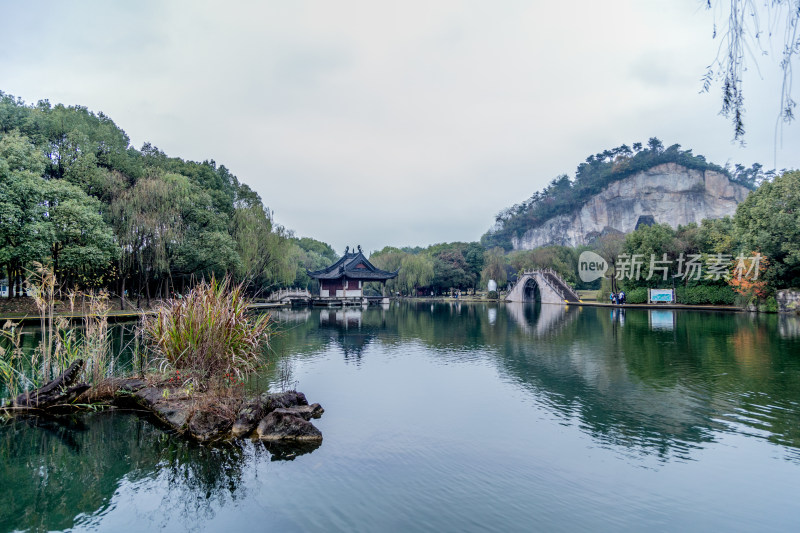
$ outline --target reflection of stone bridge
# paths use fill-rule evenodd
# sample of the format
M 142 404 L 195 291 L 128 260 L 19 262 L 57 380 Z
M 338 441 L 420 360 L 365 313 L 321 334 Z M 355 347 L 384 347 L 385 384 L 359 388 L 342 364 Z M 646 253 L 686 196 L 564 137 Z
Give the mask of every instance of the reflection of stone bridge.
M 542 303 L 550 303 L 561 304 L 580 301 L 578 294 L 555 272 L 549 269 L 540 269 L 542 270 L 527 271 L 522 274 L 516 284 L 507 295 L 506 301 L 521 302 L 527 302 L 538 301 Z
M 532 335 L 539 337 L 558 331 L 567 325 L 578 316 L 577 307 L 569 308 L 565 306 L 533 306 L 520 303 L 510 303 L 504 307 L 507 314 L 526 335 Z

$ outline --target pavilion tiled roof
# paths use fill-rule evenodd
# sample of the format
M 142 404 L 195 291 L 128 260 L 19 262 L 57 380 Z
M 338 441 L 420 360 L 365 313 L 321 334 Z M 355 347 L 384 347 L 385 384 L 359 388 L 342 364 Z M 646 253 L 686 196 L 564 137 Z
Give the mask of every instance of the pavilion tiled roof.
M 369 261 L 363 254 L 359 245 L 357 252 L 350 253 L 348 248 L 343 256 L 337 261 L 331 265 L 323 269 L 315 271 L 306 270 L 309 276 L 316 279 L 338 279 L 342 278 L 363 280 L 370 281 L 381 281 L 395 278 L 398 274 L 399 270 L 392 272 L 382 270 L 372 265 Z M 358 265 L 364 265 L 359 268 Z

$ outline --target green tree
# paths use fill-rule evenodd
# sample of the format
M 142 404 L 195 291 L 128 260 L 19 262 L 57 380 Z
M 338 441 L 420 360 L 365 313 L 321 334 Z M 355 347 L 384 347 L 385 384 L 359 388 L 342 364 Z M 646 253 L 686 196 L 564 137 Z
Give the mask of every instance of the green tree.
M 426 287 L 430 285 L 434 277 L 434 262 L 432 258 L 426 254 L 419 254 L 415 255 L 407 254 L 401 259 L 400 270 L 398 276 L 398 284 L 405 293 L 415 295 L 419 288 Z
M 499 287 L 503 287 L 507 284 L 506 263 L 505 251 L 500 247 L 495 247 L 487 251 L 484 254 L 483 268 L 481 272 L 481 284 L 486 287 L 490 279 L 496 281 Z
M 667 224 L 655 224 L 651 226 L 643 226 L 626 236 L 625 251 L 630 261 L 637 262 L 641 265 L 639 269 L 628 270 L 627 280 L 622 281 L 625 288 L 629 290 L 636 287 L 647 287 L 654 288 L 663 287 L 665 283 L 672 284 L 671 255 L 674 249 L 675 231 Z M 663 261 L 666 253 L 669 263 L 652 263 L 653 266 L 668 266 L 667 281 L 663 279 L 664 271 L 653 269 L 652 276 L 650 271 L 651 261 Z
M 468 244 L 462 252 L 469 268 L 471 274 L 476 283 L 480 280 L 484 264 L 484 255 L 485 249 L 478 242 L 473 242 Z M 473 288 L 477 288 L 474 285 Z
M 9 298 L 14 297 L 21 285 L 21 280 L 25 267 L 35 260 L 44 260 L 48 252 L 50 229 L 45 222 L 46 210 L 44 204 L 43 189 L 44 181 L 41 177 L 45 167 L 44 158 L 26 137 L 16 132 L 11 132 L 0 137 L 0 266 L 4 267 L 10 285 Z
M 618 292 L 616 277 L 616 267 L 618 259 L 625 249 L 625 236 L 620 233 L 610 233 L 599 238 L 594 245 L 594 250 L 608 262 L 609 267 L 606 276 L 609 280 L 610 292 Z
M 745 252 L 758 251 L 769 259 L 769 266 L 765 274 L 765 279 L 772 290 L 789 287 L 800 287 L 800 170 L 786 173 L 770 182 L 763 183 L 757 190 L 750 194 L 744 202 L 738 206 L 734 219 L 735 226 Z
M 387 271 L 394 271 L 401 267 L 403 259 L 409 255 L 407 252 L 394 247 L 387 246 L 376 252 L 371 253 L 369 259 L 374 266 Z M 392 293 L 401 292 L 405 294 L 405 289 L 401 286 L 399 277 L 386 281 L 386 289 Z
M 52 180 L 42 183 L 46 205 L 47 219 L 51 227 L 48 232 L 50 243 L 50 255 L 54 269 L 66 286 L 91 284 L 96 285 L 103 283 L 102 274 L 119 255 L 120 251 L 111 228 L 107 225 L 102 216 L 102 204 L 97 200 L 87 195 L 81 189 L 62 180 Z
M 436 254 L 433 258 L 434 274 L 430 284 L 440 293 L 448 291 L 453 288 L 461 290 L 465 289 L 474 285 L 474 279 L 464 258 L 461 252 L 457 250 L 447 250 Z

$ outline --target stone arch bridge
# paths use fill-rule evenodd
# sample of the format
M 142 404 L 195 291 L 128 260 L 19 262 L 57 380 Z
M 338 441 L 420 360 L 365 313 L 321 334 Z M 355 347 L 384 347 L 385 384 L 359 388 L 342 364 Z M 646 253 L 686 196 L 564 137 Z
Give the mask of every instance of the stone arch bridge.
M 542 303 L 563 304 L 581 302 L 579 295 L 554 271 L 550 269 L 540 269 L 542 270 L 525 271 L 519 278 L 517 282 L 506 297 L 506 301 L 513 302 L 533 302 L 538 301 Z

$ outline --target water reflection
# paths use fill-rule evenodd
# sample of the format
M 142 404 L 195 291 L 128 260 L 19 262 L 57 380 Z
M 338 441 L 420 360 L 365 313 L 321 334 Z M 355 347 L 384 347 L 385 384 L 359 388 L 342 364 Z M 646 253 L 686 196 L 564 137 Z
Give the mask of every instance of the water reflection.
M 792 449 L 787 455 L 800 458 L 800 411 L 794 391 L 800 390 L 800 336 L 791 336 L 795 317 L 756 316 L 663 310 L 602 309 L 516 303 L 503 305 L 447 303 L 397 304 L 388 309 L 319 311 L 319 321 L 309 320 L 297 336 L 322 339 L 319 343 L 300 342 L 286 349 L 300 357 L 335 346 L 347 362 L 361 364 L 365 353 L 373 343 L 391 349 L 411 341 L 420 342 L 434 351 L 451 351 L 462 359 L 471 351 L 484 357 L 489 350 L 492 364 L 568 424 L 576 424 L 599 442 L 630 453 L 653 454 L 665 460 L 691 457 L 692 450 L 716 441 L 719 434 L 730 431 L 755 435 Z
M 743 316 L 655 311 L 627 310 L 624 328 L 621 314 L 612 314 L 607 321 L 599 310 L 585 309 L 574 322 L 568 323 L 548 345 L 515 344 L 503 357 L 504 368 L 522 385 L 531 389 L 567 421 L 576 422 L 599 441 L 642 453 L 655 453 L 664 459 L 690 457 L 692 449 L 716 440 L 719 433 L 732 431 L 760 436 L 794 449 L 787 454 L 795 459 L 800 458 L 800 407 L 792 391 L 800 390 L 797 342 L 787 346 L 774 334 L 774 316 L 761 320 Z
M 488 319 L 490 325 L 495 325 L 495 324 L 497 320 L 497 308 L 493 307 L 492 307 L 488 309 L 487 314 Z
M 675 315 L 673 310 L 666 310 L 652 309 L 648 311 L 650 324 L 650 329 L 655 331 L 660 330 L 670 331 L 674 330 Z
M 213 447 L 203 446 L 169 434 L 135 415 L 116 412 L 102 412 L 75 417 L 43 418 L 19 418 L 0 427 L 0 495 L 4 502 L 0 509 L 0 530 L 57 530 L 81 526 L 88 527 L 102 519 L 104 513 L 115 506 L 114 499 L 122 488 L 144 482 L 169 487 L 151 518 L 156 528 L 161 517 L 180 515 L 187 527 L 213 515 L 220 505 L 245 496 L 244 471 L 255 462 L 270 456 L 266 448 L 258 443 L 245 442 Z
M 516 324 L 519 329 L 527 335 L 540 336 L 558 332 L 578 315 L 578 308 L 566 306 L 549 304 L 535 304 L 515 302 L 505 304 L 504 309 Z
M 800 338 L 800 316 L 796 315 L 782 314 L 779 317 L 779 322 L 778 327 L 780 336 L 786 338 Z
M 170 435 L 139 418 L 118 413 L 98 413 L 75 419 L 19 420 L 0 428 L 0 530 L 31 529 L 167 529 L 241 530 L 268 525 L 280 530 L 524 530 L 538 522 L 543 530 L 588 530 L 599 524 L 610 529 L 701 529 L 790 530 L 796 519 L 797 470 L 800 466 L 800 340 L 783 317 L 674 311 L 669 317 L 642 310 L 442 302 L 404 303 L 353 310 L 276 310 L 282 332 L 273 339 L 272 353 L 295 365 L 299 388 L 327 408 L 320 427 L 326 437 L 321 449 L 288 449 L 249 442 L 216 448 L 198 446 Z
M 319 311 L 319 331 L 329 334 L 329 339 L 339 345 L 344 357 L 345 361 L 360 364 L 364 352 L 377 335 L 373 328 L 362 328 L 362 320 L 366 312 L 361 309 L 346 308 L 344 309 L 324 309 Z M 366 314 L 370 317 L 384 317 L 384 309 L 373 309 L 371 313 Z

